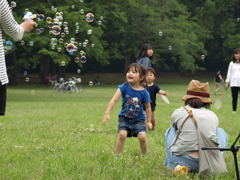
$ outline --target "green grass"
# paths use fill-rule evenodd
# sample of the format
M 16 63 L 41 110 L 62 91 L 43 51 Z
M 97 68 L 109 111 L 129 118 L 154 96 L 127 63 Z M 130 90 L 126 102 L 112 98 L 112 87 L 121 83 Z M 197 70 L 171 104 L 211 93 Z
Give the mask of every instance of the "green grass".
M 149 179 L 153 180 L 164 179 L 199 179 L 198 175 L 183 177 L 177 177 L 171 176 L 169 172 L 163 164 L 165 158 L 164 135 L 166 130 L 170 125 L 170 117 L 173 111 L 184 104 L 181 98 L 186 92 L 189 80 L 180 81 L 179 76 L 172 85 L 173 80 L 167 81 L 165 77 L 164 83 L 160 83 L 161 88 L 169 92 L 170 105 L 166 104 L 158 97 L 156 110 L 157 122 L 156 130 L 148 132 L 147 136 L 149 145 L 149 152 L 146 158 L 141 158 L 139 144 L 137 138 L 130 138 L 126 140 L 123 152 L 117 160 L 115 158 L 115 145 L 117 137 L 117 116 L 120 109 L 120 100 L 111 113 L 111 121 L 103 126 L 101 123 L 106 108 L 117 88 L 117 83 L 113 85 L 92 86 L 91 87 L 86 84 L 83 92 L 78 94 L 72 94 L 68 92 L 63 94 L 54 93 L 51 87 L 42 87 L 31 85 L 23 85 L 16 87 L 8 86 L 7 95 L 7 104 L 6 115 L 0 117 L 0 180 L 6 180 L 15 179 L 19 180 L 58 179 L 64 180 L 81 179 L 128 180 Z M 231 104 L 230 91 L 228 91 L 223 98 L 223 107 L 219 110 L 211 108 L 219 117 L 220 125 L 229 134 L 229 147 L 233 143 L 240 131 L 239 120 L 240 111 L 232 115 Z M 225 158 L 228 168 L 228 173 L 224 175 L 220 175 L 217 179 L 236 179 L 234 161 L 233 156 L 231 152 L 227 152 Z M 211 83 L 210 87 L 211 93 L 211 99 L 214 101 L 218 96 L 213 95 L 214 87 Z M 90 124 L 94 124 L 94 131 L 90 130 Z M 35 90 L 35 94 L 31 95 L 31 90 Z

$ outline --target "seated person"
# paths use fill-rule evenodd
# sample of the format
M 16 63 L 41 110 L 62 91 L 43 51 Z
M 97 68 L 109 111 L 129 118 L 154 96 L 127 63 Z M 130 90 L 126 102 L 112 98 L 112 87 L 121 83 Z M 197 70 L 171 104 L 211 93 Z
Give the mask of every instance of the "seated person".
M 97 76 L 94 81 L 94 84 L 97 85 L 101 85 L 102 83 L 102 82 L 99 76 Z
M 166 157 L 164 165 L 170 169 L 173 174 L 180 166 L 186 167 L 191 172 L 197 173 L 199 170 L 198 137 L 196 127 L 188 113 L 184 107 L 180 107 L 174 111 L 171 117 L 172 125 L 165 133 L 165 137 Z M 219 126 L 219 122 L 218 118 L 214 112 L 209 109 L 212 102 L 210 98 L 209 87 L 209 83 L 201 83 L 196 80 L 192 80 L 188 86 L 187 95 L 183 96 L 182 100 L 185 101 L 185 106 L 190 110 L 192 110 L 192 113 L 197 122 L 199 130 L 207 137 L 218 143 L 220 148 L 226 148 L 228 143 L 228 136 L 224 130 L 218 127 Z M 182 127 L 178 135 L 178 130 Z M 185 118 L 187 120 L 184 122 Z

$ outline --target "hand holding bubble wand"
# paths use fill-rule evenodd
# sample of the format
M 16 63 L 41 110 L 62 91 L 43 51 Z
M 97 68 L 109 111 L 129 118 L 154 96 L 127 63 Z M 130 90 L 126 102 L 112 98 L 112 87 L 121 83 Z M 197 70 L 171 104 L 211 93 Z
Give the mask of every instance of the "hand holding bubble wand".
M 169 92 L 165 91 L 165 94 L 160 94 L 160 95 L 162 99 L 165 103 L 170 104 L 170 102 L 168 98 L 167 97 L 168 93 Z

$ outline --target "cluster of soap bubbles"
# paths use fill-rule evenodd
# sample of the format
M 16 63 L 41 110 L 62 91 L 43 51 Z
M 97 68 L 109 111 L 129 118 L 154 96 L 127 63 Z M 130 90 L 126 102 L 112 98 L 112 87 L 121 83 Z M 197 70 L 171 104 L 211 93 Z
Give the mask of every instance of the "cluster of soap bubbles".
M 49 29 L 49 34 L 55 36 L 51 38 L 50 43 L 50 49 L 57 52 L 62 53 L 65 49 L 69 55 L 74 56 L 75 56 L 74 61 L 77 63 L 81 62 L 82 63 L 86 63 L 87 59 L 86 53 L 83 49 L 88 46 L 92 48 L 96 47 L 95 46 L 94 42 L 91 42 L 91 44 L 87 38 L 84 41 L 80 42 L 76 42 L 75 37 L 67 38 L 71 40 L 65 40 L 70 31 L 74 31 L 76 35 L 80 32 L 79 28 L 80 30 L 79 22 L 75 22 L 75 29 L 70 29 L 68 25 L 67 19 L 64 19 L 64 15 L 63 12 L 58 12 L 57 7 L 51 6 L 51 10 L 55 12 L 53 17 L 47 17 L 45 18 L 43 14 L 34 14 L 34 18 L 39 21 L 44 21 L 45 19 Z M 85 19 L 87 23 L 91 23 L 92 22 L 96 19 L 93 13 L 89 12 L 85 13 L 84 9 L 80 9 L 79 12 L 80 15 L 85 15 Z M 5 41 L 4 39 L 4 46 L 5 50 L 10 50 L 14 47 L 12 46 L 14 45 L 12 41 Z M 37 23 L 35 26 L 35 34 L 39 35 L 46 31 L 44 28 L 39 28 Z M 20 43 L 23 45 L 34 46 L 34 41 L 25 42 L 23 39 Z M 100 26 L 101 24 L 102 26 L 103 16 L 100 16 L 100 18 L 96 20 L 96 24 Z M 86 33 L 87 37 L 88 37 L 93 33 L 94 33 L 92 29 L 88 29 Z M 12 1 L 10 7 L 12 10 L 15 6 L 16 8 L 17 3 L 14 1 Z M 26 7 L 24 14 L 25 16 L 26 14 L 27 13 L 32 13 Z M 66 64 L 63 60 L 60 64 L 61 66 L 65 66 Z M 81 69 L 77 69 L 77 73 L 81 73 Z M 75 5 L 72 5 L 71 8 L 75 10 Z M 27 77 L 26 78 L 26 82 L 29 82 L 29 78 Z M 24 71 L 24 75 L 28 76 L 26 71 Z M 80 0 L 80 4 L 84 2 L 84 0 Z

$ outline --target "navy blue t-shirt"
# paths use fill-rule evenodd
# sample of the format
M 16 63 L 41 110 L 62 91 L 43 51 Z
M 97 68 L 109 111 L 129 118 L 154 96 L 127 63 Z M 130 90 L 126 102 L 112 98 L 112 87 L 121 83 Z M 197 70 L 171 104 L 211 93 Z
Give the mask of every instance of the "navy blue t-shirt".
M 124 84 L 117 86 L 119 87 L 122 94 L 122 108 L 119 114 L 119 116 L 124 116 L 126 117 L 134 120 L 145 119 L 145 115 L 143 109 L 144 103 L 151 102 L 149 93 L 146 89 L 142 90 L 136 90 L 132 88 L 129 84 L 130 83 L 124 83 Z
M 156 84 L 151 85 L 153 86 L 148 86 L 150 95 L 151 103 L 151 107 L 152 111 L 155 111 L 156 103 L 156 94 L 161 90 L 159 86 Z

